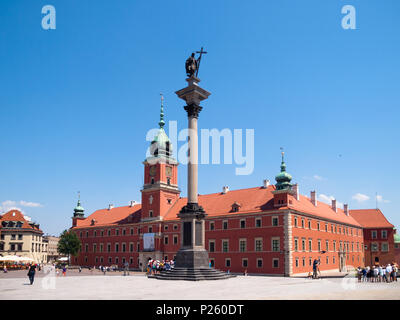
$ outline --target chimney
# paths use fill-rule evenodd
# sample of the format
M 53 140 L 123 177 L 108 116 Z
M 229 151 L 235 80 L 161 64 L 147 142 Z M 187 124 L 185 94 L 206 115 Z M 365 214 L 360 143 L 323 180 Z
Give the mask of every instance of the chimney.
M 225 194 L 229 191 L 229 187 L 227 186 L 223 186 L 223 190 L 222 193 Z
M 114 205 L 113 204 L 109 204 L 108 210 L 110 210 L 114 208 Z
M 332 209 L 336 212 L 337 212 L 336 201 L 336 199 L 332 199 Z
M 292 190 L 293 194 L 297 201 L 301 200 L 300 199 L 299 191 L 299 187 L 297 183 L 292 186 Z
M 315 191 L 311 191 L 311 201 L 314 206 L 317 206 L 317 202 L 316 191 L 314 190 Z
M 136 201 L 132 200 L 130 202 L 130 207 L 133 207 L 136 203 Z
M 344 204 L 343 206 L 344 208 L 344 212 L 348 217 L 349 215 L 348 204 Z
M 267 188 L 270 184 L 270 180 L 266 179 L 264 179 L 263 182 L 263 188 Z

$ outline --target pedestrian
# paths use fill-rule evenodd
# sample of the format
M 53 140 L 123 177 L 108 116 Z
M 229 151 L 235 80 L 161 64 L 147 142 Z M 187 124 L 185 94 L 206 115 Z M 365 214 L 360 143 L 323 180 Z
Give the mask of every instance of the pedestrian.
M 316 279 L 318 276 L 318 270 L 319 260 L 315 259 L 314 258 L 313 265 L 313 279 Z
M 357 268 L 357 274 L 358 282 L 361 282 L 362 274 L 362 270 L 360 266 Z
M 387 282 L 391 282 L 391 278 L 392 268 L 390 264 L 388 264 L 386 268 L 386 278 Z
M 3 272 L 6 273 L 8 272 L 6 265 L 4 265 Z
M 397 281 L 397 277 L 398 269 L 397 264 L 394 264 L 393 269 L 393 275 L 394 281 L 398 282 Z
M 64 277 L 65 275 L 66 277 L 66 267 L 64 266 L 62 272 Z
M 124 267 L 124 276 L 129 275 L 129 263 L 127 262 L 125 262 Z
M 30 267 L 27 275 L 28 275 L 30 282 L 31 285 L 33 285 L 35 275 L 36 271 L 36 265 L 32 264 Z
M 80 265 L 79 267 L 79 273 L 83 272 L 82 271 L 82 269 Z
M 367 270 L 368 269 L 364 268 L 362 270 L 362 280 L 364 283 L 367 279 Z
M 373 270 L 374 270 L 374 282 L 378 282 L 379 278 L 379 271 L 378 267 L 375 266 Z

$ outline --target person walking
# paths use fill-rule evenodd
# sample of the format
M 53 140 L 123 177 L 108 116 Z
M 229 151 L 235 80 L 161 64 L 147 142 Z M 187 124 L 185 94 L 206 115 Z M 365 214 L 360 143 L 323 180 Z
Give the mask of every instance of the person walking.
M 36 265 L 32 264 L 30 267 L 27 275 L 28 275 L 30 282 L 31 285 L 33 285 L 35 275 L 36 271 Z
M 394 264 L 393 267 L 393 277 L 394 281 L 398 282 L 397 281 L 397 277 L 398 269 L 397 264 Z
M 63 270 L 62 272 L 64 277 L 66 276 L 66 268 L 64 265 Z

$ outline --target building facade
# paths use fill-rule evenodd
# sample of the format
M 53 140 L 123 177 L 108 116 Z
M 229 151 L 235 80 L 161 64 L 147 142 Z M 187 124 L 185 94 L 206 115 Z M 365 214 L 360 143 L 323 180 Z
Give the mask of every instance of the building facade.
M 363 232 L 365 248 L 365 263 L 368 267 L 377 264 L 384 265 L 395 262 L 395 247 L 394 236 L 395 232 L 394 227 L 385 217 L 380 209 L 363 209 L 361 210 L 350 210 L 350 213 L 353 218 L 358 221 L 363 228 Z
M 43 241 L 43 232 L 40 230 L 39 225 L 30 221 L 18 210 L 11 210 L 0 217 L 0 256 L 15 255 L 23 257 L 28 257 L 32 259 L 37 263 L 47 263 L 47 245 L 46 241 Z
M 321 259 L 320 270 L 346 270 L 364 264 L 364 242 L 362 226 L 349 213 L 347 204 L 343 209 L 338 208 L 334 199 L 330 205 L 317 200 L 316 191 L 311 192 L 309 197 L 300 194 L 298 185 L 291 184 L 292 177 L 286 170 L 286 166 L 282 152 L 281 171 L 275 178 L 277 184 L 271 185 L 268 180 L 264 180 L 261 186 L 246 189 L 232 190 L 225 186 L 221 192 L 199 196 L 199 205 L 203 207 L 207 214 L 205 225 L 205 246 L 209 253 L 211 265 L 218 269 L 238 273 L 244 272 L 261 274 L 289 276 L 311 272 L 313 259 Z M 115 265 L 121 266 L 127 261 L 131 268 L 144 270 L 149 259 L 172 260 L 181 246 L 182 238 L 181 223 L 177 216 L 181 208 L 187 203 L 187 199 L 181 197 L 178 185 L 178 163 L 172 156 L 172 145 L 163 128 L 163 121 L 160 121 L 160 129 L 151 146 L 152 153 L 144 162 L 144 177 L 141 204 L 132 202 L 127 206 L 114 208 L 111 204 L 108 208 L 97 210 L 85 219 L 83 210 L 79 200 L 72 219 L 72 229 L 82 241 L 82 247 L 79 255 L 71 259 L 72 264 L 84 266 Z
M 58 251 L 58 247 L 59 237 L 49 235 L 45 235 L 44 237 L 43 235 L 43 240 L 46 244 L 47 242 L 47 262 L 52 263 L 56 261 L 57 259 L 61 257 Z

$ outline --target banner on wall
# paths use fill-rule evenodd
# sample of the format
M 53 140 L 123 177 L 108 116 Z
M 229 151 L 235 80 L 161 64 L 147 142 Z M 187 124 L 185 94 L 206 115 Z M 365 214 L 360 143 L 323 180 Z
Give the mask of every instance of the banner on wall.
M 144 233 L 143 236 L 143 250 L 146 251 L 154 251 L 155 247 L 155 233 Z

